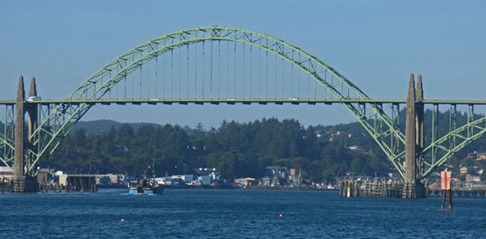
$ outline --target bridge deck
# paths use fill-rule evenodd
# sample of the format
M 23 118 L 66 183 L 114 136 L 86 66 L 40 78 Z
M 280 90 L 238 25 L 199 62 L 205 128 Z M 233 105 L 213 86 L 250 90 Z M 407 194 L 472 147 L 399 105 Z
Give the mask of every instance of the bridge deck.
M 152 99 L 110 99 L 82 100 L 75 99 L 71 100 L 61 99 L 45 99 L 33 101 L 25 101 L 25 103 L 32 103 L 45 105 L 52 104 L 108 104 L 187 104 L 202 104 L 206 103 L 213 104 L 254 104 L 252 103 L 261 104 L 318 104 L 322 103 L 327 104 L 331 104 L 336 103 L 340 104 L 344 103 L 379 104 L 405 104 L 407 99 L 326 99 L 297 98 L 281 99 L 237 99 L 233 98 L 223 99 L 218 98 L 212 99 L 198 99 L 194 98 L 178 99 L 150 98 Z M 425 104 L 470 105 L 486 105 L 486 100 L 466 100 L 444 99 L 426 99 L 422 102 Z M 16 101 L 12 100 L 0 100 L 0 105 L 14 105 Z

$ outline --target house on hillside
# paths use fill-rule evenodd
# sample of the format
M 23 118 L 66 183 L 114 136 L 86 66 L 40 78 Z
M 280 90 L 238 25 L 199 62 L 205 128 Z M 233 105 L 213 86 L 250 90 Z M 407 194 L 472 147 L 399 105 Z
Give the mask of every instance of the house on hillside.
M 348 149 L 351 151 L 361 154 L 365 154 L 367 153 L 366 150 L 361 147 L 357 145 L 351 145 L 353 146 L 349 146 Z
M 476 158 L 478 160 L 486 160 L 486 152 L 478 152 Z
M 458 170 L 461 172 L 458 172 L 462 175 L 464 175 L 468 174 L 469 170 L 469 168 L 464 166 L 465 167 L 462 167 Z
M 240 187 L 244 187 L 243 188 L 249 187 L 255 184 L 256 180 L 255 178 L 251 178 L 247 177 L 248 178 L 239 178 L 235 179 L 234 183 Z
M 473 152 L 468 154 L 467 157 L 469 159 L 474 159 L 479 161 L 482 160 L 486 160 L 486 152 L 479 152 L 475 151 Z

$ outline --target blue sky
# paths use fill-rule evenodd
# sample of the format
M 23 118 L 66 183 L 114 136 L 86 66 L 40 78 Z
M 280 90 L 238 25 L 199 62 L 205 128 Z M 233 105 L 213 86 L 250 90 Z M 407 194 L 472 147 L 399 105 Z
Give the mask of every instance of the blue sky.
M 77 86 L 106 63 L 123 52 L 149 39 L 182 29 L 215 25 L 236 27 L 269 34 L 298 46 L 323 60 L 349 79 L 372 98 L 406 98 L 408 79 L 410 72 L 424 75 L 425 98 L 486 99 L 486 2 L 482 1 L 357 1 L 326 1 L 322 0 L 294 1 L 271 0 L 219 1 L 153 1 L 149 0 L 135 1 L 4 1 L 0 5 L 0 99 L 14 99 L 18 77 L 21 73 L 27 80 L 34 76 L 38 79 L 39 94 L 44 98 L 64 98 Z M 249 121 L 265 117 L 296 118 L 305 125 L 347 123 L 355 120 L 344 108 L 338 105 L 296 106 L 287 105 L 281 106 L 161 106 L 116 107 L 97 106 L 89 111 L 84 120 L 109 119 L 125 122 L 147 122 L 179 124 L 193 126 L 200 122 L 207 127 L 218 127 L 223 120 Z

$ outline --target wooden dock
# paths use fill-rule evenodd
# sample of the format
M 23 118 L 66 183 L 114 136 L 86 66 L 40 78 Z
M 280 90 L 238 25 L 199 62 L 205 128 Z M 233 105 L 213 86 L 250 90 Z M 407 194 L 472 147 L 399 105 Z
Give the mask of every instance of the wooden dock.
M 386 181 L 385 179 L 377 178 L 378 179 L 355 180 L 345 180 L 341 181 L 340 188 L 340 197 L 360 197 L 383 198 L 402 198 L 402 193 L 403 183 L 399 181 Z

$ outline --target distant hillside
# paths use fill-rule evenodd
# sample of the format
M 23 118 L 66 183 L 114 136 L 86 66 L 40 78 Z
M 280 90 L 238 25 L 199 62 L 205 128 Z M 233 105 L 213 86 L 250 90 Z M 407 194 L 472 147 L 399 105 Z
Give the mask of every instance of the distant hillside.
M 73 128 L 71 132 L 75 132 L 80 129 L 84 130 L 87 134 L 101 134 L 106 132 L 112 128 L 116 130 L 118 130 L 121 126 L 125 124 L 129 124 L 134 130 L 138 130 L 139 128 L 143 126 L 150 125 L 156 127 L 160 127 L 160 125 L 159 124 L 151 123 L 121 123 L 116 121 L 110 120 L 96 120 L 92 121 L 81 121 L 76 124 Z
M 117 130 L 121 125 L 121 123 L 115 121 L 109 120 L 96 120 L 94 121 L 81 121 L 76 124 L 73 128 L 71 132 L 74 132 L 81 129 L 85 131 L 86 133 L 91 134 L 99 134 L 105 132 L 111 128 L 113 127 Z

